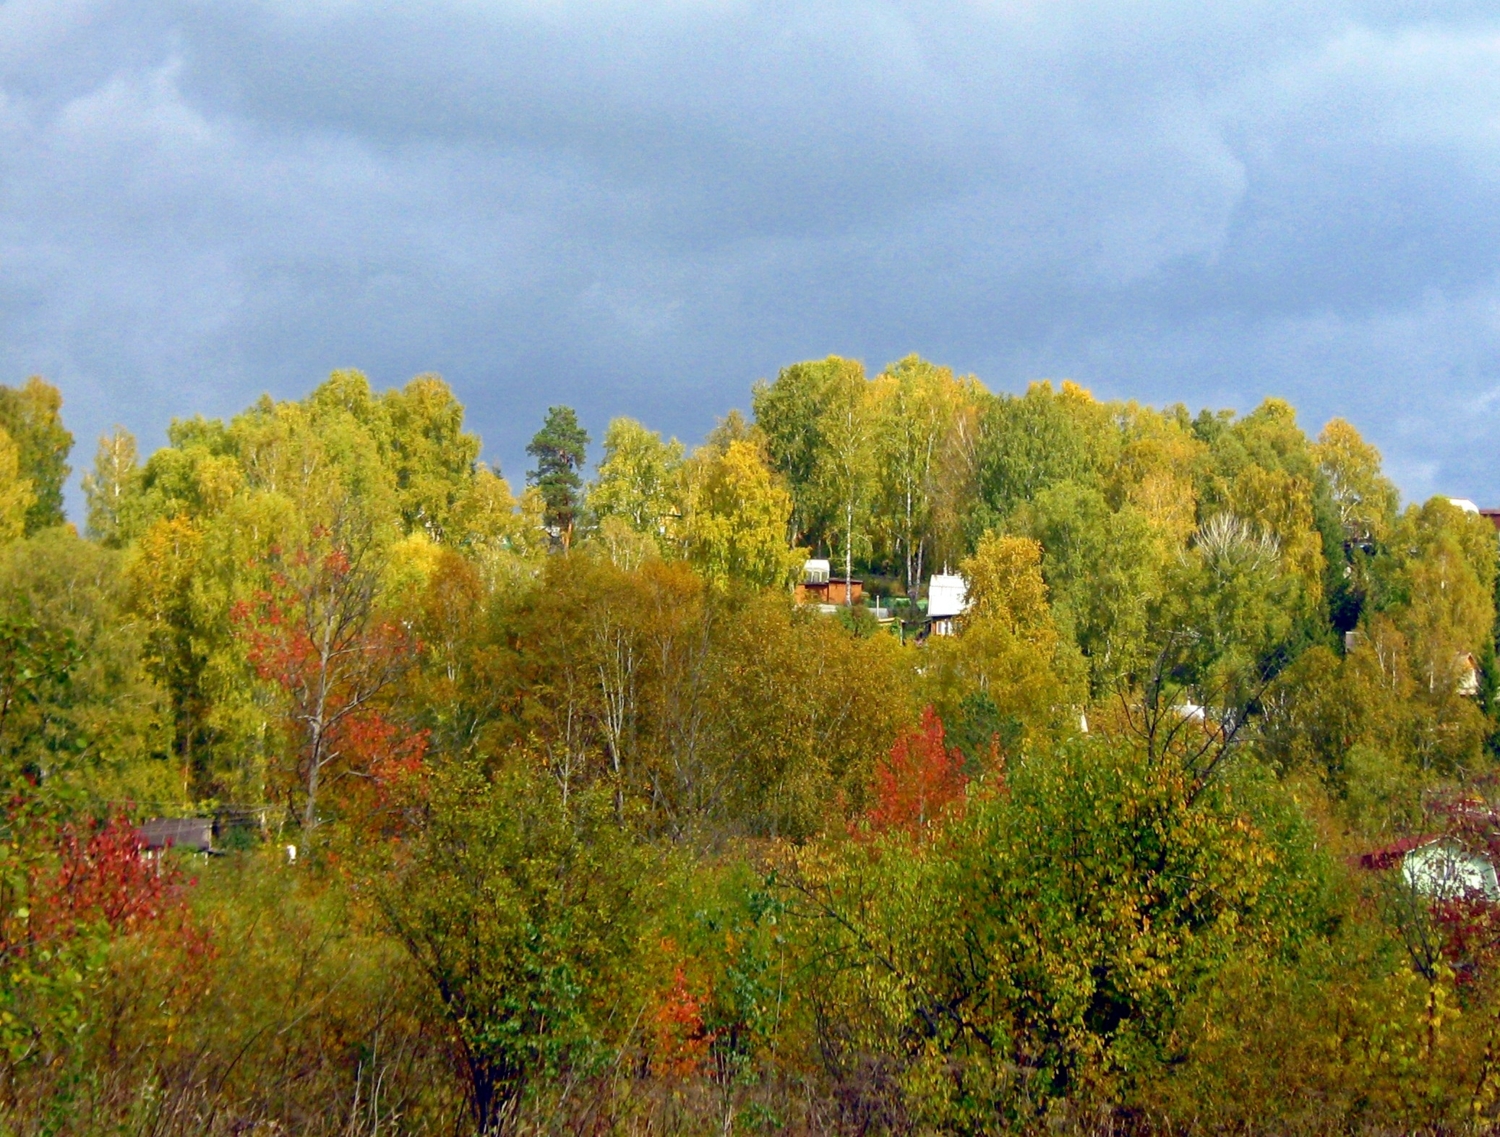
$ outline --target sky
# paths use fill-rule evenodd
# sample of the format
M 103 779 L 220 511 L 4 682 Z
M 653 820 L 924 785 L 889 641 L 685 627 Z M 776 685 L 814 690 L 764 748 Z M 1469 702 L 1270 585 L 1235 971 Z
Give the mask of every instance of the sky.
M 1308 432 L 1341 415 L 1374 441 L 1408 500 L 1441 493 L 1500 503 L 1500 4 L 1104 2 L 787 3 L 602 0 L 363 2 L 359 0 L 0 0 L 0 383 L 39 373 L 61 387 L 81 469 L 101 432 L 120 422 L 152 449 L 172 416 L 234 414 L 261 394 L 300 398 L 334 368 L 359 367 L 381 389 L 433 371 L 453 385 L 492 462 L 516 483 L 525 475 L 524 446 L 551 404 L 572 404 L 596 440 L 617 413 L 694 442 L 784 364 L 835 353 L 880 366 L 913 352 L 1011 392 L 1038 378 L 1073 379 L 1103 397 L 1248 410 L 1268 395 L 1291 400 Z

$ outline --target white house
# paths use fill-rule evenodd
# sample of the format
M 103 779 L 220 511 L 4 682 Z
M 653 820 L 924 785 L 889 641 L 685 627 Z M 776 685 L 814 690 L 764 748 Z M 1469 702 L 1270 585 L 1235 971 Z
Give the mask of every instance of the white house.
M 967 611 L 967 583 L 960 574 L 934 574 L 929 580 L 927 615 L 930 634 L 947 636 L 954 634 L 954 618 Z
M 1450 838 L 1440 838 L 1410 851 L 1402 859 L 1401 867 L 1404 879 L 1419 893 L 1440 898 L 1452 898 L 1470 894 L 1480 894 L 1490 900 L 1500 900 L 1500 886 L 1494 866 L 1487 855 L 1468 848 L 1458 841 Z
M 1386 869 L 1399 864 L 1403 879 L 1416 893 L 1436 899 L 1450 899 L 1477 895 L 1491 901 L 1500 901 L 1500 881 L 1489 855 L 1449 836 L 1407 838 L 1390 847 L 1365 854 L 1360 859 L 1362 866 L 1372 869 Z

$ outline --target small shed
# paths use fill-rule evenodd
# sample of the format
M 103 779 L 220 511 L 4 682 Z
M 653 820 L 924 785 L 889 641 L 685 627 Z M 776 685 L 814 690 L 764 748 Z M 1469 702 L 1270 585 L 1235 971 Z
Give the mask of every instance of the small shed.
M 853 578 L 836 578 L 831 575 L 831 562 L 820 557 L 806 560 L 803 570 L 803 580 L 795 587 L 795 599 L 798 604 L 816 604 L 822 606 L 835 606 L 858 603 L 863 594 L 863 581 Z
M 206 853 L 212 853 L 213 823 L 211 819 L 193 818 L 155 818 L 144 822 L 137 831 L 147 851 L 159 851 L 169 848 Z

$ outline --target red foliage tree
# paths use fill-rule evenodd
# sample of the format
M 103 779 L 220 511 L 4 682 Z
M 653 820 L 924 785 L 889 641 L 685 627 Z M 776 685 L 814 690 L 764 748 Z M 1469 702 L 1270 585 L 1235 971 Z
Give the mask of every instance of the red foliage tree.
M 943 723 L 932 707 L 924 708 L 920 726 L 899 735 L 886 758 L 876 766 L 874 781 L 874 803 L 867 814 L 870 825 L 876 831 L 902 829 L 917 837 L 932 824 L 962 809 L 967 781 L 963 769 L 964 759 L 960 749 L 946 747 Z
M 123 814 L 117 814 L 85 831 L 70 822 L 58 831 L 52 857 L 34 859 L 27 870 L 26 905 L 14 905 L 13 918 L 0 932 L 0 956 L 25 952 L 32 947 L 67 939 L 88 927 L 106 926 L 113 932 L 130 932 L 157 921 L 179 905 L 186 882 L 179 868 L 161 864 L 145 855 L 142 838 Z M 31 833 L 32 841 L 42 835 Z
M 328 529 L 315 530 L 309 545 L 288 554 L 275 550 L 267 567 L 268 586 L 234 607 L 232 616 L 256 674 L 284 693 L 289 720 L 298 744 L 293 781 L 294 795 L 300 793 L 303 831 L 308 835 L 317 826 L 319 795 L 335 764 L 367 775 L 376 761 L 413 752 L 412 746 L 389 748 L 376 755 L 377 741 L 391 741 L 396 733 L 381 717 L 376 701 L 413 664 L 420 646 L 404 624 L 384 617 L 378 607 L 379 568 L 368 538 Z
M 341 730 L 345 769 L 355 777 L 353 789 L 347 798 L 347 813 L 355 815 L 366 833 L 388 836 L 401 833 L 411 817 L 411 810 L 425 802 L 427 767 L 425 761 L 430 740 L 429 731 L 408 731 L 376 710 L 347 718 Z
M 1448 881 L 1442 895 L 1431 896 L 1408 880 L 1395 890 L 1397 901 L 1388 908 L 1417 971 L 1431 980 L 1440 964 L 1447 964 L 1459 984 L 1468 985 L 1483 976 L 1492 976 L 1500 962 L 1500 902 L 1483 889 L 1457 889 L 1457 881 Z M 1394 870 L 1404 857 L 1432 842 L 1449 841 L 1470 854 L 1478 854 L 1500 867 L 1500 812 L 1483 790 L 1494 788 L 1486 781 L 1455 794 L 1436 794 L 1423 802 L 1426 834 L 1362 856 L 1359 861 L 1365 868 Z
M 1492 973 L 1500 957 L 1500 906 L 1494 898 L 1478 893 L 1436 899 L 1431 906 L 1431 913 L 1442 936 L 1442 949 L 1459 982 L 1468 983 L 1482 974 Z M 1439 796 L 1426 803 L 1426 811 L 1448 835 L 1457 839 L 1466 849 L 1483 854 L 1494 865 L 1500 865 L 1500 812 L 1481 792 L 1472 791 L 1449 797 Z
M 715 1036 L 705 1025 L 702 1013 L 702 1001 L 692 989 L 683 966 L 679 964 L 675 969 L 672 987 L 661 996 L 651 1017 L 653 1039 L 652 1064 L 658 1074 L 676 1077 L 689 1077 L 696 1074 L 703 1068 Z

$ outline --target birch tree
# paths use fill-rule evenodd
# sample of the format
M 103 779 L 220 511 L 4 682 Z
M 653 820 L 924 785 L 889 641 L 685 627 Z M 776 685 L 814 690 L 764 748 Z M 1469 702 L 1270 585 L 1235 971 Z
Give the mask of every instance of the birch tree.
M 301 827 L 309 839 L 319 824 L 318 805 L 329 772 L 350 753 L 346 744 L 358 719 L 376 710 L 376 699 L 415 663 L 416 643 L 403 623 L 387 618 L 380 608 L 381 559 L 367 531 L 343 521 L 332 527 L 316 527 L 306 542 L 276 555 L 268 568 L 268 584 L 250 601 L 237 603 L 233 618 L 247 641 L 248 658 L 261 678 L 274 684 L 286 700 L 288 718 L 297 741 L 294 776 L 301 798 Z
M 887 369 L 875 384 L 876 420 L 873 434 L 878 522 L 892 553 L 898 558 L 908 593 L 914 595 L 922 579 L 933 541 L 935 501 L 939 493 L 938 479 L 946 472 L 944 460 L 962 426 L 961 390 L 949 371 L 910 355 Z
M 851 579 L 856 546 L 868 547 L 867 528 L 874 487 L 874 463 L 875 407 L 870 386 L 858 361 L 835 360 L 826 384 L 820 421 L 823 446 L 816 464 L 815 483 L 826 506 L 838 522 L 829 536 L 830 550 L 843 561 L 845 579 Z M 852 590 L 845 589 L 845 604 L 852 604 Z
M 82 485 L 87 503 L 87 530 L 89 535 L 107 545 L 118 547 L 129 537 L 126 515 L 127 505 L 138 488 L 142 476 L 135 437 L 122 427 L 116 426 L 111 433 L 100 437 L 93 470 L 82 478 Z

